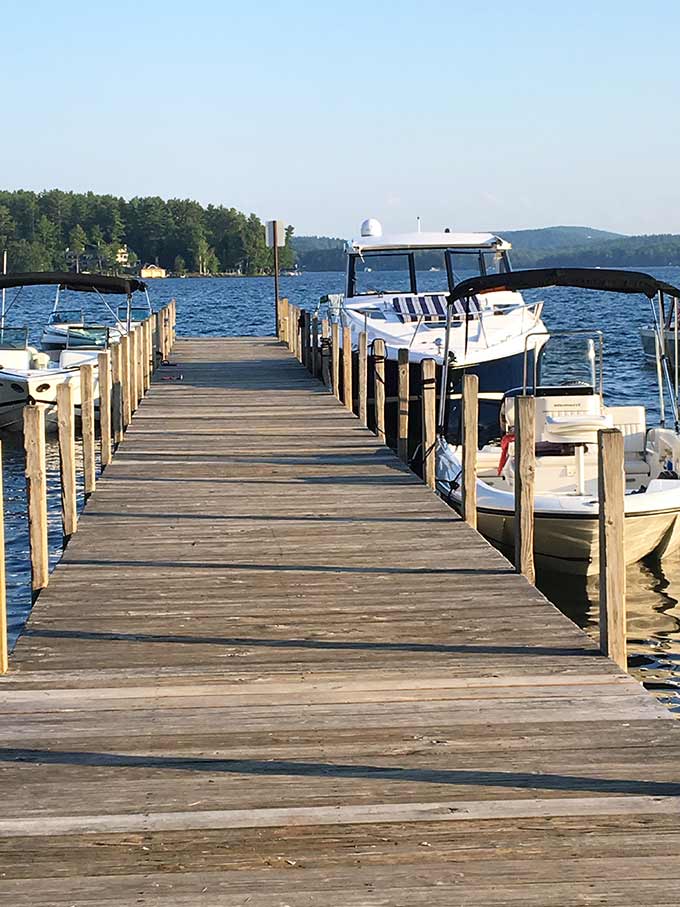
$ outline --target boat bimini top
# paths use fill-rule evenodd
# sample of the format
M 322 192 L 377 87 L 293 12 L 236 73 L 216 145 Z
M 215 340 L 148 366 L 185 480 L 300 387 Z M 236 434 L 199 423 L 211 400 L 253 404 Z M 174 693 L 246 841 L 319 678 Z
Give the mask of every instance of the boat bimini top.
M 465 314 L 467 348 L 467 322 L 475 311 L 475 300 L 478 294 L 543 288 L 558 286 L 646 296 L 649 300 L 654 322 L 658 389 L 662 427 L 664 423 L 664 381 L 671 402 L 676 432 L 680 430 L 680 417 L 678 409 L 678 393 L 680 382 L 678 349 L 680 344 L 678 329 L 678 317 L 680 305 L 680 289 L 643 272 L 616 269 L 560 268 L 530 269 L 480 276 L 464 280 L 457 284 L 447 297 L 447 322 L 450 327 L 454 318 L 460 317 L 461 305 Z M 674 344 L 675 348 L 674 379 L 670 376 L 670 360 L 667 354 L 664 326 L 666 322 L 666 298 L 671 299 L 671 308 L 675 313 Z M 442 374 L 442 389 L 447 387 L 449 359 L 447 346 L 445 347 Z M 442 392 L 440 410 L 440 428 L 444 422 L 446 394 Z

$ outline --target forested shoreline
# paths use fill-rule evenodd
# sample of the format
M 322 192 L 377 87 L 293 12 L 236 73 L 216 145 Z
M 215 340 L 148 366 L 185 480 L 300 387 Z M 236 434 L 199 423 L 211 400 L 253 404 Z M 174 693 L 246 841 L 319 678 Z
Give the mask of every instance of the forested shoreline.
M 56 270 L 77 267 L 111 272 L 132 271 L 141 263 L 155 263 L 175 274 L 209 274 L 236 273 L 251 275 L 269 272 L 273 266 L 272 250 L 266 247 L 263 222 L 254 214 L 247 215 L 233 208 L 210 205 L 205 207 L 192 200 L 136 197 L 129 200 L 111 195 L 69 192 L 55 189 L 41 192 L 0 190 L 0 251 L 7 249 L 9 272 Z M 285 248 L 280 249 L 281 268 L 292 268 L 295 258 L 291 242 L 293 227 L 287 227 Z

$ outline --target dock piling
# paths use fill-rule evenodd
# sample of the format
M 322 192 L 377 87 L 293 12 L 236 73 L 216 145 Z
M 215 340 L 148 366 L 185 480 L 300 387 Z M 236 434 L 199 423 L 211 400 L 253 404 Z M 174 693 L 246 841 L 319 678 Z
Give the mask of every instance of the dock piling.
M 404 463 L 408 463 L 409 457 L 409 417 L 410 395 L 410 377 L 409 354 L 408 348 L 399 348 L 398 353 L 398 425 L 397 454 Z
M 384 341 L 381 339 L 376 339 L 373 343 L 374 383 L 375 430 L 375 433 L 384 444 L 386 441 L 385 414 L 385 358 L 386 354 Z
M 599 606 L 600 650 L 627 671 L 626 614 L 626 577 L 624 553 L 625 491 L 624 452 L 623 434 L 618 429 L 606 429 L 598 431 L 598 484 L 599 510 Z
M 361 425 L 366 427 L 368 423 L 368 382 L 367 333 L 363 331 L 359 333 L 358 340 L 357 368 L 358 374 L 358 415 Z
M 45 408 L 42 403 L 24 406 L 24 442 L 26 458 L 25 473 L 27 484 L 28 517 L 32 581 L 32 588 L 34 596 L 49 583 L 49 565 L 47 521 L 46 443 L 45 438 Z
M 479 380 L 477 375 L 466 373 L 463 377 L 462 404 L 462 457 L 463 461 L 462 484 L 462 516 L 472 528 L 477 528 L 477 467 L 478 445 L 478 420 L 479 416 L 478 395 Z
M 99 400 L 100 448 L 101 466 L 103 470 L 111 462 L 112 452 L 112 421 L 111 417 L 112 405 L 111 372 L 111 352 L 107 350 L 98 354 L 98 378 Z M 147 328 L 150 323 L 146 322 Z
M 342 349 L 343 371 L 343 401 L 346 408 L 353 413 L 353 403 L 352 346 L 351 331 L 349 326 L 345 325 L 343 329 L 343 345 Z
M 422 441 L 423 481 L 433 490 L 436 486 L 436 465 L 435 460 L 436 438 L 436 362 L 432 359 L 423 359 L 421 363 L 421 377 L 422 389 L 421 393 L 422 417 Z
M 517 571 L 527 577 L 530 583 L 535 582 L 534 553 L 534 491 L 535 469 L 535 398 L 531 396 L 517 396 L 515 400 L 515 513 L 514 521 L 515 535 L 515 565 Z
M 332 360 L 332 389 L 335 397 L 340 401 L 340 351 L 339 347 L 340 327 L 337 321 L 332 324 L 332 340 L 331 344 Z
M 75 533 L 77 526 L 77 503 L 76 480 L 74 408 L 73 397 L 73 388 L 70 381 L 64 381 L 57 386 L 57 409 L 58 441 L 60 461 L 60 468 L 63 536 L 65 542 Z

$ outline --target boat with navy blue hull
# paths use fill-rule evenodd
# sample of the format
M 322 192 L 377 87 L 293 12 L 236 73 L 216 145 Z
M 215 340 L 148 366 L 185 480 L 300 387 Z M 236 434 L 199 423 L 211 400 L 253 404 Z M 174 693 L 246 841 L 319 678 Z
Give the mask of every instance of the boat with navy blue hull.
M 340 344 L 348 327 L 353 352 L 357 351 L 360 332 L 366 332 L 369 350 L 376 340 L 384 341 L 386 357 L 386 394 L 393 397 L 397 391 L 397 360 L 400 349 L 407 349 L 413 387 L 419 387 L 421 361 L 432 358 L 440 368 L 446 357 L 450 367 L 451 393 L 465 370 L 479 375 L 482 405 L 497 412 L 504 392 L 519 382 L 527 350 L 532 355 L 546 342 L 548 334 L 541 319 L 542 301 L 526 303 L 519 291 L 474 294 L 465 311 L 460 303 L 447 314 L 448 298 L 460 281 L 469 276 L 511 273 L 510 244 L 492 233 L 420 232 L 384 235 L 380 222 L 370 218 L 361 225 L 361 237 L 347 246 L 346 293 L 323 297 L 331 320 L 340 323 Z

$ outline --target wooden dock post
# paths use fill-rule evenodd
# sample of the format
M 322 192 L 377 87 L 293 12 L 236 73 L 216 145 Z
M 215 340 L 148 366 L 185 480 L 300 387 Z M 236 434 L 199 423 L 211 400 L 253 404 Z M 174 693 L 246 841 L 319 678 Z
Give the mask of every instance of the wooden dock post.
M 4 519 L 4 499 L 2 465 L 2 445 L 0 441 L 0 674 L 7 673 L 9 666 L 8 626 L 7 622 L 6 589 L 5 544 Z
M 436 362 L 432 359 L 423 359 L 421 363 L 422 389 L 421 393 L 422 411 L 422 441 L 423 481 L 433 490 L 436 486 L 435 454 L 436 450 Z
M 398 423 L 397 454 L 404 463 L 408 463 L 409 455 L 409 421 L 410 385 L 409 350 L 401 347 L 398 351 Z
M 288 312 L 288 298 L 280 298 L 279 303 L 278 339 L 282 342 L 287 342 Z
M 95 428 L 94 395 L 94 367 L 90 364 L 80 365 L 81 420 L 83 451 L 83 465 L 84 491 L 86 496 L 90 495 L 95 489 L 96 481 Z
M 385 419 L 385 344 L 383 339 L 376 339 L 373 343 L 374 375 L 374 396 L 375 418 L 375 433 L 384 444 L 386 440 Z
M 112 421 L 111 417 L 112 403 L 111 380 L 111 352 L 107 350 L 98 354 L 98 379 L 99 401 L 100 447 L 101 466 L 103 470 L 111 462 L 112 454 Z M 148 341 L 148 322 L 146 322 L 147 327 L 146 336 Z
M 321 378 L 323 383 L 327 388 L 331 388 L 330 359 L 330 327 L 328 319 L 324 318 L 322 321 L 321 342 Z
M 47 498 L 45 427 L 45 409 L 43 404 L 26 405 L 23 410 L 24 422 L 24 442 L 26 458 L 25 474 L 27 483 L 28 515 L 33 596 L 48 585 L 49 573 L 49 557 L 47 523 Z
M 302 347 L 302 364 L 310 371 L 312 370 L 311 351 L 311 316 L 310 312 L 306 310 L 302 310 L 301 315 Z
M 337 321 L 332 323 L 332 339 L 331 343 L 332 363 L 332 389 L 335 397 L 340 401 L 340 346 L 339 342 L 340 332 L 340 326 Z
M 75 533 L 77 526 L 77 506 L 74 409 L 72 384 L 70 380 L 60 383 L 57 387 L 57 414 L 61 488 L 63 537 L 65 542 Z
M 535 469 L 535 398 L 531 396 L 517 396 L 515 400 L 515 511 L 514 525 L 515 537 L 515 565 L 517 572 L 522 573 L 533 584 L 535 580 L 534 555 L 534 491 Z
M 464 373 L 462 391 L 462 463 L 463 467 L 462 476 L 462 516 L 472 528 L 477 528 L 477 468 L 478 446 L 478 424 L 479 416 L 478 393 L 479 381 L 477 375 Z
M 312 337 L 311 341 L 312 345 L 311 350 L 311 372 L 314 377 L 318 377 L 320 373 L 320 361 L 319 338 L 319 321 L 318 314 L 315 312 L 312 316 Z
M 123 430 L 125 430 L 129 424 L 131 419 L 130 378 L 130 340 L 129 335 L 123 334 L 120 340 L 120 347 L 121 363 L 120 376 L 122 407 L 122 416 Z
M 150 384 L 150 359 L 148 349 L 148 341 L 149 333 L 148 331 L 149 323 L 147 319 L 141 323 L 141 384 L 142 396 L 145 395 Z
M 119 445 L 123 438 L 123 404 L 122 381 L 122 350 L 120 341 L 110 344 L 111 362 L 111 416 L 113 443 Z
M 357 369 L 358 373 L 357 377 L 358 389 L 358 415 L 361 425 L 368 426 L 368 379 L 367 332 L 363 331 L 358 334 L 358 356 Z
M 130 397 L 131 413 L 135 412 L 137 408 L 139 399 L 138 376 L 139 344 L 139 337 L 138 328 L 133 328 L 130 333 Z
M 154 350 L 154 372 L 163 358 L 162 339 L 162 310 L 155 312 L 153 316 Z
M 599 609 L 600 649 L 622 669 L 627 671 L 626 606 L 626 577 L 624 548 L 625 498 L 624 441 L 622 433 L 616 429 L 607 429 L 598 431 L 598 486 L 599 508 Z
M 136 397 L 137 406 L 143 398 L 145 392 L 144 383 L 144 354 L 143 331 L 143 325 L 140 324 L 135 330 L 136 338 L 136 355 L 135 359 L 136 379 Z
M 353 389 L 352 348 L 351 329 L 347 325 L 343 327 L 343 401 L 346 408 L 353 413 Z

